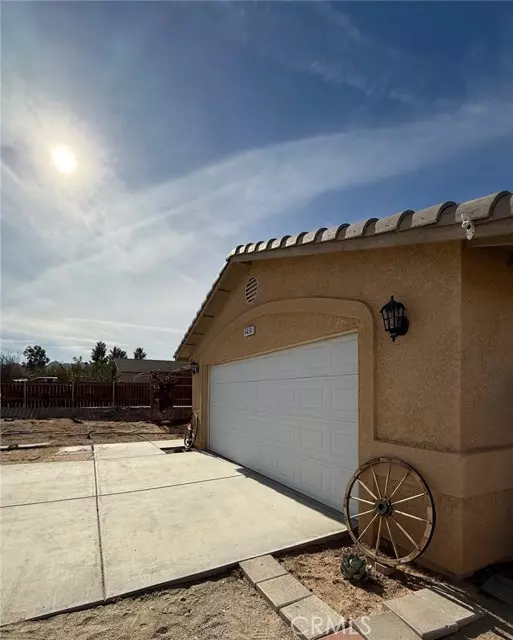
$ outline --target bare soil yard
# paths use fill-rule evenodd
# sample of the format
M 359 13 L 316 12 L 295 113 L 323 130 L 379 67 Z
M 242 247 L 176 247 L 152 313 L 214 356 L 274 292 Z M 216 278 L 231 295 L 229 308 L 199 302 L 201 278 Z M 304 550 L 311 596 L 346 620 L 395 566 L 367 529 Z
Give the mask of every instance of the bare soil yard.
M 2 628 L 2 638 L 36 640 L 128 640 L 172 639 L 177 640 L 294 640 L 292 632 L 264 601 L 242 576 L 241 571 L 237 570 L 227 576 L 198 583 L 185 588 L 168 589 L 132 598 L 122 599 L 115 603 L 79 612 L 58 615 L 46 620 L 19 623 Z
M 383 611 L 383 601 L 406 595 L 414 590 L 429 586 L 427 583 L 439 582 L 438 578 L 418 569 L 408 567 L 398 570 L 396 574 L 389 577 L 373 571 L 368 579 L 361 583 L 351 583 L 343 578 L 340 568 L 341 556 L 346 553 L 359 553 L 355 547 L 349 544 L 343 545 L 339 542 L 309 547 L 308 551 L 300 550 L 278 558 L 285 568 L 315 594 L 346 618 L 355 618 Z
M 3 445 L 50 443 L 51 446 L 28 449 L 20 449 L 0 452 L 0 464 L 9 464 L 36 462 L 45 462 L 69 460 L 89 460 L 88 454 L 79 452 L 67 457 L 58 454 L 59 448 L 68 446 L 87 445 L 102 443 L 129 442 L 183 437 L 185 424 L 161 425 L 145 421 L 123 421 L 95 420 L 75 421 L 65 418 L 56 419 L 28 420 L 2 420 L 0 442 Z
M 343 553 L 357 553 L 355 546 L 338 542 L 310 547 L 306 550 L 287 553 L 277 558 L 285 567 L 290 572 L 315 594 L 345 618 L 351 620 L 383 611 L 385 600 L 403 596 L 423 588 L 430 588 L 449 597 L 453 594 L 479 602 L 488 615 L 459 632 L 458 640 L 498 640 L 513 639 L 513 610 L 503 603 L 487 596 L 476 587 L 483 582 L 483 578 L 455 582 L 417 566 L 401 566 L 393 576 L 388 576 L 372 571 L 371 576 L 367 581 L 360 584 L 352 583 L 343 579 L 340 569 L 340 560 Z M 504 569 L 502 573 L 509 576 Z

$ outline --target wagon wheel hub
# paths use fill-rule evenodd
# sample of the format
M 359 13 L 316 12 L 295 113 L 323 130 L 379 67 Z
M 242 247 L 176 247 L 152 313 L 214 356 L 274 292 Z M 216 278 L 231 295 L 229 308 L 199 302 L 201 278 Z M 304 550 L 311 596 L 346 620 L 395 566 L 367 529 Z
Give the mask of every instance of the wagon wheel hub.
M 387 498 L 383 498 L 376 501 L 375 506 L 375 510 L 377 514 L 381 516 L 386 517 L 390 516 L 392 512 L 392 504 Z

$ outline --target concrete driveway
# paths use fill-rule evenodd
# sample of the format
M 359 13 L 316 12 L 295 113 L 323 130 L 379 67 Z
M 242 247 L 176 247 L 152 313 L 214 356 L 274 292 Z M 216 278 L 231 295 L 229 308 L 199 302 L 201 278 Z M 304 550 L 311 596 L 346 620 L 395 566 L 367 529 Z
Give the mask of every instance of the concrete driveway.
M 328 538 L 345 531 L 340 516 L 297 494 L 221 458 L 198 452 L 165 454 L 158 446 L 150 443 L 133 443 L 118 445 L 96 445 L 93 460 L 2 466 L 1 538 L 2 624 L 102 602 L 116 596 L 204 575 L 255 556 L 301 545 L 307 542 Z

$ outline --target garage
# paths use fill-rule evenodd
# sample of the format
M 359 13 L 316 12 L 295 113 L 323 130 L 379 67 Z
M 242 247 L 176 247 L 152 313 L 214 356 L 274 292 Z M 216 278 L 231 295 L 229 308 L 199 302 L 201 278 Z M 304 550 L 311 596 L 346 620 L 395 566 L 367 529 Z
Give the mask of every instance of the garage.
M 230 254 L 176 350 L 175 358 L 191 363 L 197 447 L 210 449 L 320 503 L 339 510 L 351 471 L 375 458 L 394 458 L 413 467 L 427 482 L 437 508 L 437 529 L 423 559 L 441 571 L 465 576 L 485 566 L 512 558 L 511 513 L 513 509 L 511 462 L 513 443 L 511 394 L 505 392 L 511 381 L 513 291 L 511 285 L 511 258 L 513 246 L 513 193 L 504 191 L 458 204 L 450 200 L 415 211 L 410 209 L 379 219 L 373 218 L 237 246 Z M 386 479 L 378 476 L 380 491 L 385 491 Z M 363 501 L 373 497 L 361 487 Z M 480 526 L 486 513 L 487 527 Z
M 345 335 L 211 367 L 210 386 L 210 419 L 209 446 L 211 450 L 338 510 L 342 508 L 343 491 L 350 477 L 358 465 L 358 347 L 357 332 Z

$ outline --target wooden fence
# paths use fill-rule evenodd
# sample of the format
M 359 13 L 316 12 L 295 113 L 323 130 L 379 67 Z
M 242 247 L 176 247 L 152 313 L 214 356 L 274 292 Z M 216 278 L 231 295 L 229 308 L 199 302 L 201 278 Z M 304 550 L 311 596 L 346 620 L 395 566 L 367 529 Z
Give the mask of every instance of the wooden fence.
M 152 383 L 94 382 L 51 383 L 20 382 L 9 382 L 0 384 L 1 408 L 81 408 L 126 407 L 152 407 L 153 387 Z M 190 408 L 192 404 L 192 381 L 190 376 L 178 376 L 177 383 L 171 388 L 170 406 Z

